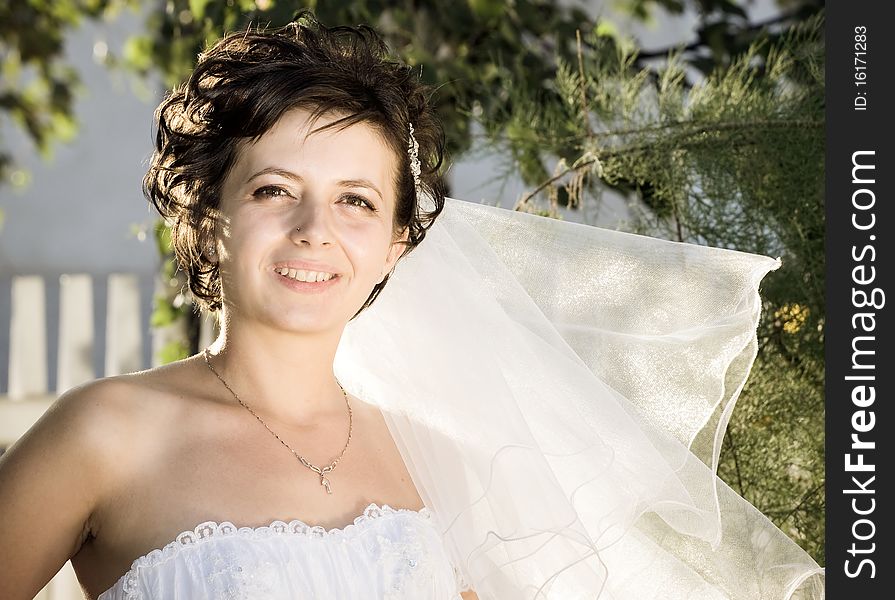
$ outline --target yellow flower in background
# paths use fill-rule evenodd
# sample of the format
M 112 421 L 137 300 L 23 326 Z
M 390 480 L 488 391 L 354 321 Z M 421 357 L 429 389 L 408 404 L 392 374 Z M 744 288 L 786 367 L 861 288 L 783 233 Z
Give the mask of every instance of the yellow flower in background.
M 794 334 L 798 332 L 804 324 L 807 319 L 809 312 L 809 308 L 798 304 L 787 304 L 776 310 L 774 314 L 776 320 L 782 322 L 782 327 L 785 333 Z

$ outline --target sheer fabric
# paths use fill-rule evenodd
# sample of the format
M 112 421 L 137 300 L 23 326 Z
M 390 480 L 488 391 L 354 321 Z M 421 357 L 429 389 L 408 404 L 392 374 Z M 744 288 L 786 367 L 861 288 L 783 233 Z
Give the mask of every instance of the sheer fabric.
M 457 573 L 450 564 L 432 514 L 426 507 L 419 512 L 371 504 L 353 523 L 342 529 L 311 527 L 298 520 L 288 522 L 276 521 L 269 526 L 256 528 L 238 527 L 228 522 L 207 522 L 181 534 L 169 544 L 135 560 L 130 570 L 111 588 L 100 595 L 98 600 L 138 600 L 149 599 L 182 600 L 211 599 L 218 600 L 371 599 L 459 600 Z
M 723 598 L 749 600 L 823 597 L 822 570 L 804 551 L 715 476 L 722 435 L 756 354 L 756 327 L 760 312 L 759 282 L 780 260 L 733 251 L 665 241 L 450 199 L 422 244 L 398 264 L 388 286 L 373 305 L 347 326 L 336 357 L 335 372 L 347 389 L 380 407 L 424 502 L 439 516 L 452 560 L 482 600 L 534 598 L 668 599 Z

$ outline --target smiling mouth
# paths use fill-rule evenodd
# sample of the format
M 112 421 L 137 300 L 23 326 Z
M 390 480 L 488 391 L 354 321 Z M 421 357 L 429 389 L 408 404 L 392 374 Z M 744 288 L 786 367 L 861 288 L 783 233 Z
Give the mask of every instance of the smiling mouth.
M 293 269 L 284 267 L 275 270 L 279 275 L 292 280 L 308 283 L 321 283 L 338 277 L 338 274 L 299 269 Z

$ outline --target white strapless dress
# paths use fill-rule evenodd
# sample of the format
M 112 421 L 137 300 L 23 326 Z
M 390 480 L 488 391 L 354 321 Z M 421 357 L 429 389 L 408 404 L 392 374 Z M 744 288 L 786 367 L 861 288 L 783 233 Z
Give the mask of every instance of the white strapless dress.
M 387 505 L 370 504 L 353 522 L 342 529 L 325 529 L 298 521 L 276 521 L 265 527 L 237 527 L 229 522 L 206 522 L 177 536 L 174 541 L 135 560 L 129 570 L 109 589 L 101 594 L 97 600 L 203 600 L 372 599 L 459 600 L 463 580 L 451 563 L 430 510 L 393 509 Z

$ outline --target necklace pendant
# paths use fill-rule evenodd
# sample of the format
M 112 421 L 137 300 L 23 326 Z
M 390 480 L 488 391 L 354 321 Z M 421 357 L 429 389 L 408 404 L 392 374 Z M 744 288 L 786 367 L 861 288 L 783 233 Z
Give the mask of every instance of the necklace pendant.
M 322 486 L 324 486 L 327 494 L 332 494 L 331 486 L 330 482 L 325 476 L 321 474 L 321 480 L 320 482 Z

